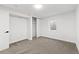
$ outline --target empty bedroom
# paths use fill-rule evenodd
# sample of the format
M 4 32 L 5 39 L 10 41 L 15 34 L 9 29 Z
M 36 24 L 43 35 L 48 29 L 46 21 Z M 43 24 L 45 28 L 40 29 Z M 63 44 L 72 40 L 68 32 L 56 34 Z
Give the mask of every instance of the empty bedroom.
M 79 52 L 79 4 L 0 4 L 0 54 L 78 54 Z

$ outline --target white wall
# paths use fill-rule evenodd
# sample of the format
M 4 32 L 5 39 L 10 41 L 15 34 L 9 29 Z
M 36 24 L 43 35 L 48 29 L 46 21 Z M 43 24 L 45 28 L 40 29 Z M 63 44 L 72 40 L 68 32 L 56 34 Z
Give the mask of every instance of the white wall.
M 76 35 L 77 39 L 76 44 L 79 51 L 79 6 L 78 4 L 76 11 Z
M 48 17 L 50 18 L 41 19 L 40 22 L 40 36 L 45 36 L 46 37 L 53 38 L 65 41 L 74 42 L 75 42 L 76 38 L 76 33 L 75 29 L 76 31 L 75 26 L 75 12 L 71 12 L 69 13 L 65 13 L 60 15 L 54 16 Z M 49 28 L 50 30 L 49 25 L 49 21 L 51 21 L 52 20 L 56 20 L 56 22 L 57 30 L 55 31 L 56 30 L 51 30 L 50 32 Z
M 27 39 L 27 20 L 29 19 L 25 18 L 21 18 L 16 16 L 11 16 L 10 14 L 10 41 L 9 39 L 10 43 L 12 43 L 22 40 Z

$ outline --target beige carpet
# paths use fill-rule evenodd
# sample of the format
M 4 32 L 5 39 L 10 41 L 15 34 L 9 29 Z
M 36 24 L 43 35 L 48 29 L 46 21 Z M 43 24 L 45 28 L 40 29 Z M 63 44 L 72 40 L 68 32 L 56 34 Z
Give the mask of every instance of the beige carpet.
M 15 43 L 10 45 L 10 48 L 0 52 L 0 54 L 77 54 L 78 52 L 75 44 L 67 42 L 57 40 L 44 37 L 41 37 L 37 39 L 35 38 L 32 39 L 34 40 L 24 40 L 17 43 Z

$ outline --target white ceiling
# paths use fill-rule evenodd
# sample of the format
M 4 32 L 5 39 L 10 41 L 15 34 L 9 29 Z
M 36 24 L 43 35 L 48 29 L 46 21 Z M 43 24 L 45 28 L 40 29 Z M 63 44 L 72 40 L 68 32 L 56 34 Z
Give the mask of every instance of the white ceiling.
M 7 7 L 14 10 L 21 12 L 30 16 L 30 15 L 33 16 L 39 17 L 42 18 L 49 16 L 63 13 L 75 10 L 76 9 L 76 5 L 74 4 L 42 4 L 43 6 L 43 8 L 39 9 L 39 10 L 34 8 L 33 5 L 34 4 L 12 4 L 8 5 L 9 4 L 5 5 L 1 5 Z

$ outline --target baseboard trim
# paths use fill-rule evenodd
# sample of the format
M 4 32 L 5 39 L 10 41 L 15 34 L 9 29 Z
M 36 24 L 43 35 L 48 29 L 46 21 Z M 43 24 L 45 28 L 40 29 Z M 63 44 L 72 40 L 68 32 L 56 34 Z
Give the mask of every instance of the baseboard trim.
M 52 38 L 44 36 L 40 36 L 37 38 L 44 37 L 52 40 L 53 39 L 54 40 L 66 42 L 71 43 L 76 45 L 76 43 L 75 42 L 71 42 L 63 40 L 55 39 L 57 38 Z
M 0 50 L 1 51 L 3 51 L 9 48 L 9 45 L 8 47 L 1 49 Z
M 9 46 L 13 45 L 14 44 L 18 43 L 25 40 L 30 40 L 28 39 L 24 39 L 22 40 L 10 43 Z
M 79 53 L 79 46 L 77 42 L 76 45 L 78 51 Z

